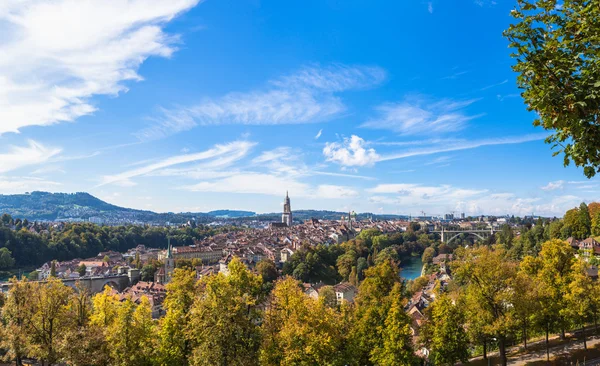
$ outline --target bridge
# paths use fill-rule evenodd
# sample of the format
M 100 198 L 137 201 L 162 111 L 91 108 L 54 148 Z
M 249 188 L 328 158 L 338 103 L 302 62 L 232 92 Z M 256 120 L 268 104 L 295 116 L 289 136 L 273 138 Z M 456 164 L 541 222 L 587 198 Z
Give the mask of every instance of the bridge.
M 77 283 L 78 282 L 89 290 L 92 295 L 103 291 L 105 286 L 108 285 L 117 290 L 122 291 L 139 280 L 139 270 L 131 271 L 126 274 L 120 274 L 105 276 L 82 277 L 75 279 L 62 279 L 63 284 L 76 289 Z M 2 293 L 7 293 L 11 285 L 9 282 L 0 283 L 0 289 Z M 42 280 L 43 281 L 31 281 L 34 282 L 46 282 Z
M 491 227 L 484 229 L 453 229 L 447 230 L 443 226 L 441 230 L 435 230 L 431 232 L 435 233 L 439 233 L 441 237 L 441 241 L 446 244 L 450 243 L 453 240 L 462 234 L 469 234 L 474 236 L 482 240 L 494 235 L 495 233 L 500 231 L 499 229 L 495 229 Z

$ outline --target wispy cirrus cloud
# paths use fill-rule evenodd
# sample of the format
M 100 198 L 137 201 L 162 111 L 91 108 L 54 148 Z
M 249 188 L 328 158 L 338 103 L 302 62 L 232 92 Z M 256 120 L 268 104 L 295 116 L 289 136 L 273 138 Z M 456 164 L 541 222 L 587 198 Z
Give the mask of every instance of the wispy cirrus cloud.
M 428 200 L 440 200 L 452 198 L 453 199 L 462 199 L 482 194 L 487 192 L 487 190 L 480 190 L 456 188 L 449 185 L 433 186 L 429 186 L 418 184 L 380 184 L 367 190 L 367 192 L 377 194 L 394 194 L 399 195 L 398 199 L 402 200 L 402 197 L 414 198 Z
M 335 64 L 326 67 L 316 66 L 305 67 L 294 73 L 269 82 L 265 88 L 247 92 L 230 93 L 216 99 L 208 98 L 192 106 L 169 109 L 162 109 L 162 116 L 154 119 L 153 125 L 134 134 L 141 140 L 151 140 L 160 138 L 198 126 L 221 125 L 230 124 L 261 125 L 299 124 L 325 121 L 338 116 L 346 111 L 346 107 L 337 93 L 350 90 L 358 90 L 378 85 L 386 79 L 386 71 L 378 67 L 358 66 Z
M 307 166 L 300 158 L 302 152 L 286 147 L 280 147 L 270 150 L 264 151 L 258 156 L 252 160 L 252 167 L 264 167 L 270 172 L 291 175 L 298 177 L 319 176 L 323 176 L 369 180 L 375 180 L 375 178 L 368 176 L 326 171 L 323 170 L 324 166 Z
M 16 194 L 38 190 L 45 190 L 49 191 L 54 190 L 62 185 L 61 183 L 36 177 L 26 176 L 0 176 L 0 192 L 3 194 Z
M 364 128 L 381 129 L 391 130 L 402 135 L 440 134 L 459 131 L 465 128 L 468 121 L 479 117 L 482 115 L 470 115 L 463 109 L 478 100 L 476 99 L 461 101 L 446 100 L 431 101 L 426 98 L 418 96 L 419 97 L 411 97 L 397 103 L 386 103 L 377 107 L 376 110 L 379 116 L 367 121 L 360 126 Z
M 565 185 L 565 181 L 564 180 L 560 180 L 558 181 L 550 182 L 546 185 L 539 188 L 545 191 L 551 191 L 561 189 L 563 189 Z
M 565 190 L 569 189 L 569 190 L 573 189 L 579 191 L 592 190 L 600 188 L 600 182 L 592 180 L 586 181 L 570 181 L 558 180 L 556 181 L 552 181 L 539 188 L 545 191 Z
M 315 187 L 301 181 L 297 177 L 286 175 L 256 172 L 240 172 L 223 178 L 214 180 L 207 180 L 197 183 L 180 187 L 182 189 L 193 192 L 231 193 L 240 194 L 257 194 L 273 196 L 283 196 L 284 190 L 292 192 L 294 197 L 310 198 L 337 199 L 341 199 L 358 196 L 358 191 L 350 187 L 335 185 L 319 185 Z
M 326 160 L 332 162 L 336 163 L 344 167 L 359 166 L 368 166 L 379 162 L 448 152 L 472 149 L 487 146 L 491 146 L 523 143 L 544 140 L 548 135 L 544 133 L 518 136 L 495 138 L 476 140 L 461 140 L 457 139 L 439 140 L 424 140 L 416 143 L 410 142 L 372 142 L 366 141 L 358 136 L 354 135 L 350 138 L 346 138 L 341 142 L 328 142 L 323 150 L 323 154 Z M 383 153 L 375 150 L 372 145 L 395 146 L 405 146 L 424 145 L 429 146 L 426 148 L 409 148 L 401 150 Z
M 72 121 L 97 110 L 90 100 L 94 95 L 114 95 L 127 90 L 125 81 L 137 81 L 142 79 L 137 71 L 141 63 L 150 56 L 169 57 L 175 50 L 176 37 L 163 32 L 164 25 L 179 14 L 195 6 L 200 0 L 115 0 L 111 1 L 69 0 L 46 1 L 42 0 L 4 0 L 0 5 L 0 28 L 3 34 L 0 50 L 0 133 L 17 132 L 26 126 L 44 126 L 66 121 Z
M 25 146 L 17 146 L 13 145 L 8 147 L 8 151 L 4 152 L 0 152 L 0 173 L 3 173 L 21 168 L 27 166 L 37 165 L 48 161 L 59 154 L 61 152 L 61 148 L 49 147 L 33 140 L 28 140 L 28 144 Z
M 501 82 L 494 84 L 488 85 L 480 89 L 480 91 L 484 91 L 495 87 L 503 85 L 509 82 L 508 81 L 507 79 L 506 79 Z
M 100 186 L 108 184 L 132 185 L 135 184 L 131 179 L 137 177 L 151 174 L 177 165 L 205 161 L 203 168 L 209 169 L 210 168 L 214 169 L 228 164 L 228 162 L 237 160 L 246 155 L 255 144 L 255 143 L 244 141 L 236 141 L 226 144 L 216 145 L 212 148 L 198 153 L 178 155 L 164 159 L 113 175 L 104 176 Z
M 517 144 L 535 141 L 539 141 L 544 140 L 547 136 L 546 132 L 539 134 L 530 134 L 522 136 L 518 136 L 495 138 L 476 140 L 466 140 L 460 141 L 450 144 L 444 144 L 427 148 L 406 150 L 407 151 L 394 152 L 382 155 L 379 161 L 384 161 L 393 160 L 417 156 L 428 155 L 446 152 L 465 150 L 488 146 Z

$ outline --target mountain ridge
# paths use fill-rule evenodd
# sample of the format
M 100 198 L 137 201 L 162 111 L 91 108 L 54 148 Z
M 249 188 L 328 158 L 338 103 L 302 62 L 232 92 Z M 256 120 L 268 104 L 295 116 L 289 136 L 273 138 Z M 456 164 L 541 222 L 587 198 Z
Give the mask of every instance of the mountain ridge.
M 10 195 L 0 194 L 0 214 L 7 213 L 16 218 L 27 219 L 31 221 L 88 221 L 112 223 L 184 223 L 192 219 L 201 222 L 208 222 L 214 219 L 272 220 L 279 221 L 281 213 L 268 213 L 258 214 L 252 211 L 223 209 L 206 212 L 185 212 L 175 213 L 171 212 L 161 213 L 118 206 L 104 201 L 86 192 L 66 193 L 55 193 L 39 191 Z M 298 220 L 304 220 L 312 218 L 325 219 L 337 219 L 349 213 L 323 210 L 295 210 L 294 217 Z M 382 219 L 389 218 L 401 218 L 406 216 L 398 215 L 376 215 L 369 213 L 362 213 L 357 215 L 359 219 L 374 217 Z

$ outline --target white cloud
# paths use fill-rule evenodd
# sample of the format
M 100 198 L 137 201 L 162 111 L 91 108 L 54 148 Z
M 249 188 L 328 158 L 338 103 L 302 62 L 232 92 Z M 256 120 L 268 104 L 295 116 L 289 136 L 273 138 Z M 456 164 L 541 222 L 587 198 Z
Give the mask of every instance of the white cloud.
M 36 169 L 29 174 L 34 175 L 46 175 L 54 173 L 66 174 L 66 172 L 62 166 L 60 165 L 59 165 L 46 164 Z
M 453 143 L 442 144 L 428 148 L 409 150 L 382 155 L 379 161 L 393 160 L 417 156 L 428 155 L 439 153 L 463 150 L 471 149 L 486 146 L 490 146 L 510 144 L 517 144 L 535 141 L 544 140 L 548 135 L 544 133 L 539 134 L 532 134 L 521 136 L 506 137 L 486 139 L 470 141 L 467 140 L 457 141 Z
M 28 140 L 28 146 L 10 146 L 8 152 L 0 153 L 0 173 L 3 173 L 27 166 L 36 165 L 47 161 L 61 152 L 61 148 L 53 148 L 45 146 L 33 140 Z
M 230 93 L 218 99 L 206 99 L 193 106 L 173 109 L 162 109 L 163 117 L 156 119 L 155 125 L 138 132 L 136 136 L 142 140 L 152 140 L 199 126 L 232 124 L 255 125 L 271 125 L 313 123 L 328 120 L 338 116 L 345 111 L 346 107 L 336 93 L 343 91 L 361 89 L 380 84 L 386 77 L 385 71 L 379 67 L 351 66 L 337 64 L 327 67 L 312 66 L 304 68 L 296 73 L 269 82 L 266 89 L 240 93 Z
M 247 141 L 236 141 L 231 143 L 220 145 L 216 145 L 211 149 L 198 153 L 173 156 L 165 159 L 114 175 L 105 176 L 100 186 L 113 183 L 117 183 L 124 184 L 128 186 L 133 184 L 129 181 L 135 177 L 147 175 L 173 166 L 182 164 L 210 160 L 203 164 L 202 168 L 213 169 L 229 165 L 233 161 L 235 161 L 246 155 L 255 144 Z
M 305 197 L 309 195 L 310 189 L 309 185 L 302 183 L 291 177 L 275 175 L 274 174 L 249 172 L 242 172 L 218 180 L 201 182 L 191 185 L 180 187 L 186 190 L 197 192 L 243 193 L 250 194 L 259 194 L 279 196 L 283 196 L 285 190 L 293 191 L 295 196 L 301 197 Z
M 511 144 L 517 144 L 545 139 L 547 134 L 543 133 L 512 137 L 505 137 L 470 141 L 466 140 L 447 139 L 441 140 L 429 140 L 401 142 L 368 142 L 358 136 L 354 135 L 350 138 L 344 138 L 343 142 L 328 142 L 323 150 L 323 153 L 327 161 L 338 163 L 344 167 L 373 165 L 378 162 L 420 156 L 456 151 L 478 148 L 478 147 Z M 374 148 L 366 148 L 370 145 L 397 146 L 428 145 L 428 148 L 410 149 L 386 153 L 378 153 Z
M 540 187 L 542 190 L 547 191 L 551 191 L 559 189 L 563 189 L 565 184 L 565 181 L 561 180 L 553 182 L 549 182 L 546 186 Z
M 366 166 L 371 165 L 380 160 L 380 157 L 375 150 L 376 149 L 366 147 L 366 142 L 358 136 L 353 135 L 349 138 L 344 138 L 342 143 L 335 142 L 331 143 L 327 143 L 323 150 L 323 153 L 327 160 L 333 162 L 337 163 L 343 166 Z
M 420 184 L 380 184 L 365 191 L 372 194 L 369 198 L 370 202 L 378 205 L 382 204 L 388 207 L 392 207 L 399 212 L 407 214 L 415 214 L 422 210 L 429 214 L 438 215 L 452 211 L 465 213 L 469 215 L 478 215 L 482 214 L 501 215 L 512 214 L 521 216 L 535 214 L 550 216 L 562 216 L 569 209 L 576 206 L 581 202 L 583 198 L 573 195 L 566 195 L 547 198 L 531 197 L 521 197 L 511 192 L 500 192 L 492 193 L 485 189 L 467 189 L 447 185 L 431 186 Z
M 357 197 L 359 192 L 350 187 L 331 185 L 319 185 L 316 189 L 308 184 L 301 182 L 294 177 L 287 175 L 282 175 L 266 173 L 250 172 L 240 172 L 224 178 L 210 181 L 204 181 L 194 184 L 180 187 L 183 189 L 194 192 L 204 192 L 269 195 L 278 197 L 283 195 L 285 191 L 293 192 L 293 197 L 333 199 L 340 199 Z
M 343 91 L 369 88 L 379 84 L 385 80 L 387 76 L 386 71 L 379 67 L 337 64 L 333 64 L 327 67 L 313 66 L 304 67 L 297 72 L 283 77 L 278 80 L 271 81 L 272 84 L 281 88 L 308 89 L 331 92 L 339 92 Z
M 412 97 L 398 103 L 388 103 L 375 107 L 380 116 L 370 120 L 362 124 L 361 127 L 377 129 L 385 129 L 393 131 L 403 135 L 438 134 L 458 131 L 464 129 L 469 121 L 482 115 L 471 116 L 465 113 L 464 108 L 477 100 L 457 101 L 443 100 L 432 102 L 420 97 Z
M 349 187 L 332 185 L 319 185 L 317 189 L 316 195 L 320 198 L 334 199 L 349 198 L 357 197 L 360 194 L 354 189 Z
M 317 134 L 316 133 L 315 139 L 319 139 L 321 137 L 323 130 L 324 129 L 320 129 Z
M 507 83 L 509 81 L 507 80 L 503 80 L 503 81 L 498 83 L 486 86 L 480 89 L 480 91 L 484 91 L 494 87 L 503 85 Z
M 424 164 L 425 165 L 436 165 L 441 166 L 442 164 L 446 164 L 444 166 L 451 161 L 452 161 L 452 157 L 448 156 L 440 156 Z
M 428 11 L 429 13 L 433 13 L 433 4 L 432 2 L 428 2 Z
M 290 147 L 279 147 L 272 150 L 263 151 L 260 155 L 251 161 L 256 164 L 265 163 L 270 163 L 274 161 L 285 160 L 292 160 L 292 151 Z
M 463 189 L 454 187 L 449 185 L 431 186 L 426 186 L 418 184 L 381 184 L 366 190 L 370 193 L 381 194 L 394 194 L 398 195 L 396 198 L 399 203 L 406 204 L 416 203 L 422 200 L 427 200 L 433 202 L 443 201 L 449 199 L 463 199 L 479 195 L 488 191 L 486 190 Z
M 337 177 L 350 178 L 366 180 L 375 180 L 377 179 L 369 176 L 368 176 L 353 174 L 349 174 L 330 172 L 313 170 L 308 172 L 311 175 L 319 175 Z
M 50 191 L 56 190 L 62 184 L 57 182 L 47 180 L 28 176 L 22 177 L 20 176 L 16 177 L 0 176 L 0 192 L 3 194 L 18 194 L 37 190 Z
M 320 175 L 344 178 L 352 178 L 369 180 L 373 178 L 363 176 L 323 171 L 308 166 L 301 160 L 301 152 L 284 146 L 264 151 L 251 160 L 249 164 L 235 165 L 213 169 L 197 169 L 197 174 L 188 174 L 180 176 L 201 180 L 195 183 L 182 185 L 178 188 L 190 191 L 199 192 L 209 192 L 247 194 L 258 194 L 280 196 L 288 189 L 295 197 L 331 199 L 338 199 L 358 196 L 358 191 L 351 187 L 340 185 L 328 184 L 312 185 L 303 180 L 307 178 Z M 159 173 L 172 174 L 172 169 L 159 171 Z
M 150 56 L 169 57 L 175 50 L 173 45 L 178 39 L 163 32 L 162 27 L 174 17 L 196 5 L 199 0 L 114 0 L 108 1 L 86 0 L 3 0 L 0 5 L 0 28 L 2 32 L 0 51 L 0 133 L 17 132 L 25 126 L 43 126 L 65 121 L 72 121 L 81 116 L 92 113 L 97 108 L 90 103 L 90 98 L 95 95 L 115 95 L 126 90 L 125 81 L 142 80 L 137 71 L 141 63 Z

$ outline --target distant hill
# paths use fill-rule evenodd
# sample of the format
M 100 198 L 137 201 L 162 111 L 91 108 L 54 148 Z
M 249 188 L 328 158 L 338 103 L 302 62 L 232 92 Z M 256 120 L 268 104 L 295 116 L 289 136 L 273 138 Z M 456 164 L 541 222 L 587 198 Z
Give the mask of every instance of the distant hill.
M 16 218 L 27 219 L 31 221 L 38 220 L 56 221 L 67 220 L 88 220 L 92 218 L 98 218 L 101 222 L 122 223 L 132 222 L 155 223 L 173 222 L 174 223 L 185 222 L 193 217 L 208 218 L 210 215 L 199 213 L 180 214 L 168 213 L 158 213 L 121 207 L 107 203 L 85 192 L 80 192 L 71 194 L 65 193 L 52 193 L 35 191 L 30 193 L 11 195 L 0 195 L 0 214 L 7 213 Z
M 87 221 L 92 217 L 92 221 L 115 224 L 136 223 L 163 224 L 168 222 L 176 224 L 186 222 L 193 218 L 198 222 L 208 222 L 216 218 L 238 220 L 248 220 L 281 221 L 281 213 L 257 214 L 251 211 L 233 210 L 217 210 L 206 213 L 157 213 L 149 211 L 125 208 L 110 204 L 84 192 L 70 194 L 66 193 L 54 193 L 34 191 L 30 193 L 10 195 L 0 195 L 0 214 L 7 213 L 16 218 L 27 219 L 31 221 Z M 318 210 L 293 210 L 294 220 L 300 222 L 312 218 L 334 220 L 349 214 L 345 212 Z M 370 218 L 381 219 L 404 218 L 407 216 L 393 215 L 376 215 L 369 213 L 362 213 L 357 215 L 359 220 Z

